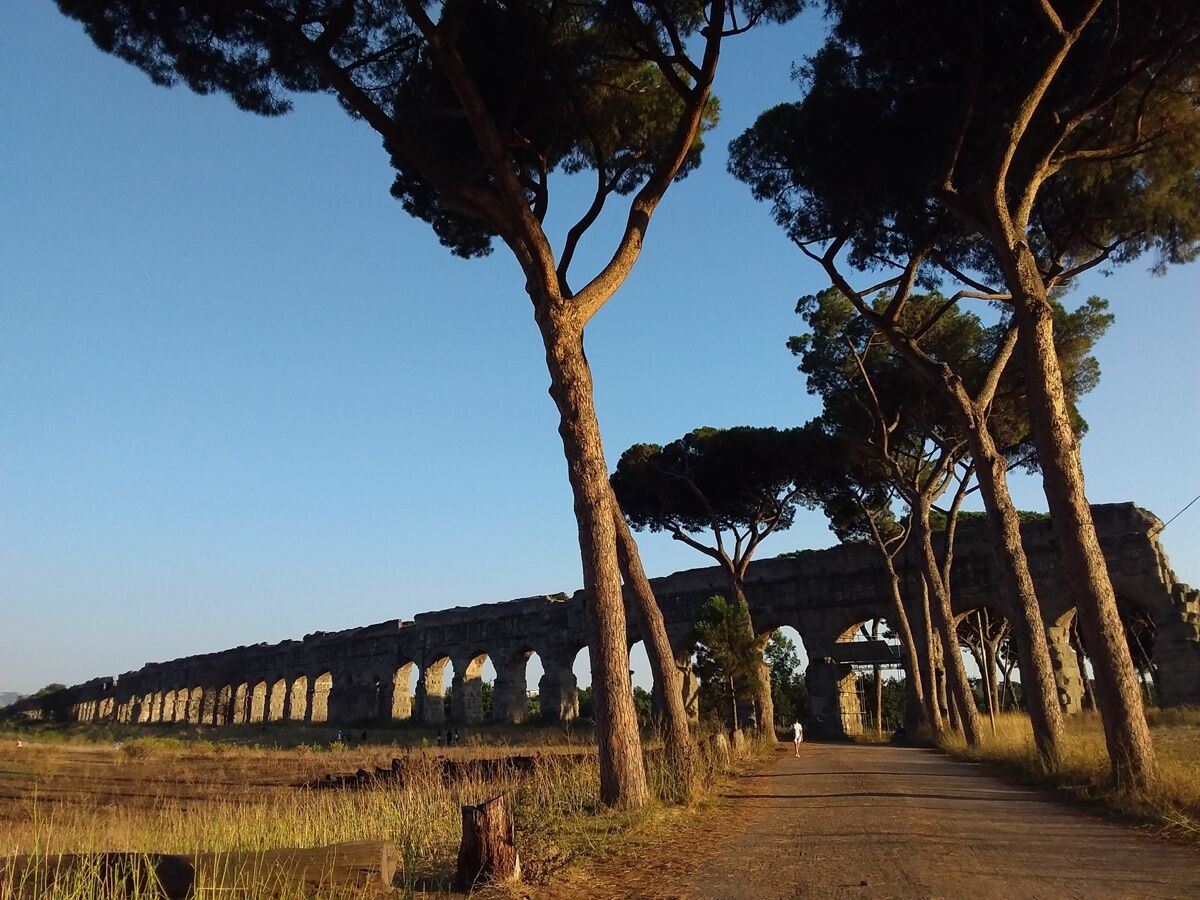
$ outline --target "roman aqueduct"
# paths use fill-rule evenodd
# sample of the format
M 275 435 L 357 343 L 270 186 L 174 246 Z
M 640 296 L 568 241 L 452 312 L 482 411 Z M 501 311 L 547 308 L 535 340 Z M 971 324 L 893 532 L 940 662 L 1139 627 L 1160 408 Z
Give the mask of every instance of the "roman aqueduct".
M 228 725 L 286 720 L 346 723 L 397 720 L 442 723 L 447 715 L 444 699 L 447 666 L 453 664 L 450 719 L 465 724 L 483 719 L 481 668 L 489 657 L 496 671 L 491 718 L 510 723 L 522 723 L 527 713 L 526 661 L 536 652 L 545 671 L 537 686 L 543 718 L 568 721 L 579 713 L 573 661 L 586 642 L 583 592 L 532 597 L 419 614 L 411 621 L 393 620 L 363 627 L 153 663 L 115 677 L 100 677 L 67 689 L 61 696 L 21 702 L 12 711 L 35 717 L 53 714 L 79 721 L 106 720 L 133 723 L 183 722 Z M 855 730 L 860 720 L 849 643 L 863 621 L 887 617 L 887 581 L 875 552 L 868 546 L 846 545 L 753 563 L 748 574 L 748 596 L 755 625 L 762 635 L 786 625 L 798 630 L 810 660 L 806 675 L 816 731 L 834 734 Z M 1200 705 L 1200 592 L 1176 582 L 1156 535 L 1162 524 L 1152 514 L 1128 503 L 1094 506 L 1096 524 L 1119 603 L 1147 612 L 1156 626 L 1152 652 L 1162 705 Z M 1067 637 L 1074 609 L 1048 520 L 1025 524 L 1023 534 L 1045 618 L 1062 704 L 1068 712 L 1080 709 L 1084 681 Z M 694 616 L 705 598 L 726 590 L 722 572 L 715 567 L 689 570 L 653 580 L 679 664 L 690 673 Z M 956 614 L 986 607 L 1008 616 L 990 544 L 981 527 L 961 530 L 954 554 L 953 593 Z M 633 615 L 629 615 L 628 643 L 640 640 Z M 685 689 L 694 700 L 695 680 L 689 676 Z M 910 591 L 912 565 L 902 569 Z

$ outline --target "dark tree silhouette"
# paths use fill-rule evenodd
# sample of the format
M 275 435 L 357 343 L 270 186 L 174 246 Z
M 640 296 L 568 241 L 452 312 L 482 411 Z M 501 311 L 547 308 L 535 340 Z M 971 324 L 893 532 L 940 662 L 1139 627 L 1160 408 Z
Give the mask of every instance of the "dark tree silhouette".
M 700 428 L 667 445 L 637 444 L 624 451 L 611 481 L 620 505 L 635 528 L 669 532 L 673 538 L 715 559 L 726 573 L 734 603 L 745 603 L 745 573 L 761 542 L 774 531 L 790 527 L 798 507 L 807 500 L 812 488 L 816 446 L 812 430 L 737 427 L 728 429 Z M 759 728 L 769 729 L 773 723 L 770 673 L 764 664 L 755 688 Z M 761 653 L 763 644 L 748 617 L 747 626 Z M 700 534 L 711 535 L 711 544 L 697 539 Z
M 832 0 L 830 39 L 803 70 L 809 92 L 801 104 L 777 108 L 760 118 L 753 142 L 776 141 L 776 172 L 760 169 L 756 193 L 775 202 L 776 218 L 829 270 L 845 250 L 852 266 L 891 268 L 897 304 L 917 278 L 948 278 L 964 288 L 955 297 L 993 300 L 1009 307 L 1020 340 L 1016 352 L 1028 380 L 1028 406 L 1053 525 L 1076 598 L 1083 638 L 1095 665 L 1097 692 L 1112 768 L 1118 780 L 1145 788 L 1153 777 L 1153 752 L 1136 679 L 1088 506 L 1066 385 L 1055 355 L 1053 297 L 1084 271 L 1154 253 L 1157 267 L 1194 258 L 1200 243 L 1200 5 L 1192 0 L 1046 0 L 1016 4 L 948 0 L 916 5 L 898 0 Z M 981 479 L 991 474 L 978 459 Z

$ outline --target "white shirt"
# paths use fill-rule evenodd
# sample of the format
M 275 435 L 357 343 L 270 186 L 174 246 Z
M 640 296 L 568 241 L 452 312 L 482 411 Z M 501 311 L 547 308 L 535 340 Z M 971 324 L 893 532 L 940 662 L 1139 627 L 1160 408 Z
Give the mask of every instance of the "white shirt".
M 794 741 L 799 742 L 803 740 L 803 730 L 802 725 L 798 722 L 793 723 Z

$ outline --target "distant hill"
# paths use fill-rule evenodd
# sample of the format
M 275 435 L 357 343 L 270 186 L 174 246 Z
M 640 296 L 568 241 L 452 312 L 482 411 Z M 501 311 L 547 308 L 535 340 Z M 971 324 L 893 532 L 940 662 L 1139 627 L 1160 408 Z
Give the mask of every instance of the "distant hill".
M 25 695 L 14 692 L 0 692 L 0 708 L 8 706 L 22 699 Z

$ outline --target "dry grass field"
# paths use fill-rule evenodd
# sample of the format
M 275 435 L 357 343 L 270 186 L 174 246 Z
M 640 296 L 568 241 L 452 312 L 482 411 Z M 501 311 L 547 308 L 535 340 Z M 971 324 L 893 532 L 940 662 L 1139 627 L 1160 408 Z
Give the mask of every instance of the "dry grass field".
M 1063 763 L 1058 772 L 1045 773 L 1036 757 L 1028 715 L 1009 712 L 998 716 L 995 736 L 984 718 L 984 743 L 978 748 L 968 748 L 959 737 L 944 740 L 943 747 L 954 755 L 995 764 L 1027 780 L 1056 787 L 1077 798 L 1098 803 L 1125 816 L 1160 827 L 1166 833 L 1200 842 L 1200 709 L 1150 709 L 1148 713 L 1158 768 L 1157 785 L 1148 793 L 1134 793 L 1118 790 L 1110 781 L 1108 760 L 1099 715 L 1093 712 L 1066 717 L 1067 736 Z
M 550 730 L 516 729 L 475 732 L 472 745 L 444 748 L 421 746 L 433 736 L 413 729 L 374 735 L 373 742 L 351 747 L 331 742 L 335 729 L 281 727 L 275 730 L 216 729 L 182 736 L 149 735 L 144 727 L 123 733 L 73 731 L 0 732 L 0 856 L 92 852 L 181 853 L 254 851 L 368 840 L 389 841 L 400 850 L 398 885 L 409 893 L 418 888 L 438 894 L 450 883 L 460 836 L 460 806 L 511 792 L 526 878 L 538 882 L 577 860 L 598 854 L 640 827 L 652 827 L 655 809 L 630 816 L 599 809 L 598 780 L 590 739 Z M 509 771 L 446 779 L 437 757 L 463 759 L 535 753 L 541 757 L 533 773 Z M 326 774 L 389 766 L 394 756 L 404 759 L 405 781 L 368 788 L 323 790 L 302 786 Z M 649 771 L 660 797 L 670 794 L 670 775 L 656 765 L 650 753 Z M 65 899 L 97 897 L 95 883 L 57 890 Z M 0 884 L 0 900 L 12 900 L 21 894 Z M 718 762 L 708 760 L 707 777 L 717 777 Z M 264 745 L 273 735 L 284 748 Z

